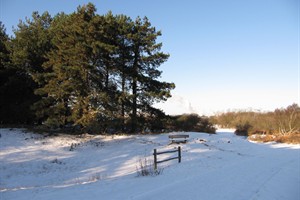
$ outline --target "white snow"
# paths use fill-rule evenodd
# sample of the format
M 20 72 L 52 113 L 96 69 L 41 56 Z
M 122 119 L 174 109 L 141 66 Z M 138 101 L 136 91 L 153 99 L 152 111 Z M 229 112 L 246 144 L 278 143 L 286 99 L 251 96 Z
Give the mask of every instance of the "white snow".
M 137 170 L 140 161 L 146 158 L 152 162 L 153 158 L 152 154 L 155 147 L 159 151 L 173 149 L 179 145 L 175 144 L 169 145 L 168 134 L 149 135 L 113 136 L 86 136 L 81 138 L 76 136 L 62 135 L 55 137 L 44 137 L 40 135 L 26 132 L 21 129 L 0 129 L 0 200 L 51 200 L 55 199 L 90 200 L 96 199 L 109 200 L 127 199 L 142 200 L 158 199 L 163 200 L 171 199 L 212 200 L 252 200 L 256 199 L 269 200 L 300 200 L 300 145 L 293 145 L 270 143 L 265 144 L 249 142 L 246 138 L 234 135 L 232 130 L 219 130 L 216 134 L 196 133 L 192 132 L 188 133 L 190 137 L 188 143 L 180 145 L 182 149 L 182 162 L 180 163 L 176 160 L 158 164 L 159 168 L 163 170 L 161 174 L 156 176 L 137 176 Z M 173 155 L 160 155 L 158 159 L 162 159 Z M 73 145 L 73 151 L 69 151 Z

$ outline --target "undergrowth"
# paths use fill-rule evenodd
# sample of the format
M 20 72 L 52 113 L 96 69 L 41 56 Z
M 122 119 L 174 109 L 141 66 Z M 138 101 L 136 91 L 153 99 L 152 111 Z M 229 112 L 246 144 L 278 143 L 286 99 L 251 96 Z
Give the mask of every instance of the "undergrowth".
M 300 133 L 295 133 L 287 135 L 273 134 L 255 134 L 248 136 L 249 140 L 259 142 L 276 142 L 281 143 L 296 144 L 300 144 Z
M 154 164 L 146 158 L 142 159 L 139 159 L 139 161 L 136 168 L 137 174 L 138 177 L 143 176 L 156 176 L 162 174 L 163 170 L 163 168 L 154 169 Z

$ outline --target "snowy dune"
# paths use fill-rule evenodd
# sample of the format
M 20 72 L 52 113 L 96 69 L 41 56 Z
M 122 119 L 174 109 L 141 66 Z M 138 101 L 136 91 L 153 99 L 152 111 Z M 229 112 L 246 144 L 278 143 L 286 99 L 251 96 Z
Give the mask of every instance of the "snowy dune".
M 80 137 L 64 135 L 57 137 L 48 137 L 44 138 L 39 135 L 24 132 L 20 129 L 0 129 L 0 200 L 20 200 L 24 199 L 39 200 L 67 199 L 78 200 L 91 200 L 96 199 L 109 200 L 128 199 L 141 200 L 156 199 L 165 200 L 169 199 L 214 200 L 250 200 L 254 199 L 271 200 L 281 199 L 292 200 L 300 199 L 300 145 L 274 144 L 276 143 L 261 144 L 249 142 L 243 137 L 235 136 L 232 130 L 220 130 L 214 135 L 202 133 L 188 133 L 190 136 L 188 144 L 181 144 L 182 150 L 182 163 L 178 164 L 176 160 L 160 164 L 158 168 L 163 169 L 163 173 L 157 176 L 138 177 L 136 170 L 139 165 L 139 160 L 146 158 L 153 161 L 153 149 L 164 150 L 175 149 L 176 144 L 169 145 L 168 134 L 123 136 L 90 136 Z M 166 155 L 162 155 L 158 158 L 162 159 Z

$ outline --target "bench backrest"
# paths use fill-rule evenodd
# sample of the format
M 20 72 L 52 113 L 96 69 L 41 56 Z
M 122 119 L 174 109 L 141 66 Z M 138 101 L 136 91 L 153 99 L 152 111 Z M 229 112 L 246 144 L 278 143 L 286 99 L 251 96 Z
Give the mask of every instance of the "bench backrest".
M 169 135 L 169 138 L 189 138 L 189 135 Z

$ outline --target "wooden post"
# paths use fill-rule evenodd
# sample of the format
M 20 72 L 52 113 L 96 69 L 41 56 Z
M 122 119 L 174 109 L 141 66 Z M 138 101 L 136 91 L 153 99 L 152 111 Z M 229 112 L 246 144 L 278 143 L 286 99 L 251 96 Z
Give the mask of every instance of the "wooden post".
M 153 152 L 154 158 L 154 168 L 156 171 L 157 167 L 157 151 L 158 150 L 154 149 L 154 154 Z
M 181 163 L 181 147 L 179 145 L 178 150 L 178 162 Z

